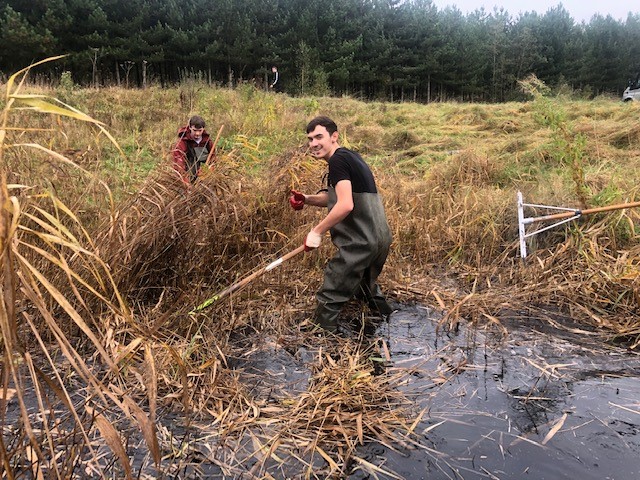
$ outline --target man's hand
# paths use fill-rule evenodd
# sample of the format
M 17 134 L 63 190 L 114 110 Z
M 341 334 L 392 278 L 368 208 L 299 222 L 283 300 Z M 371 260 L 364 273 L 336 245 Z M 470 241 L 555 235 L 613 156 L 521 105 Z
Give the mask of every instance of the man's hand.
M 187 174 L 186 173 L 184 174 L 180 174 L 179 177 L 181 182 L 185 189 L 190 190 L 192 186 L 192 185 Z
M 289 199 L 289 202 L 291 206 L 294 210 L 301 210 L 304 206 L 306 198 L 304 194 L 295 190 L 291 190 L 291 195 Z
M 317 248 L 320 246 L 322 239 L 322 235 L 318 234 L 312 229 L 307 235 L 304 242 L 304 251 L 309 251 Z

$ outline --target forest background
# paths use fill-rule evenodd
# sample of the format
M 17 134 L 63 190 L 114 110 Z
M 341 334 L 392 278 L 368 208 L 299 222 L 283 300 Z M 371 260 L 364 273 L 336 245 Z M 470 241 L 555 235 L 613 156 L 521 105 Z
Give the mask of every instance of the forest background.
M 247 81 L 266 88 L 272 64 L 278 67 L 285 92 L 294 95 L 347 95 L 368 100 L 407 100 L 423 102 L 454 100 L 496 102 L 524 99 L 516 81 L 531 73 L 556 90 L 566 87 L 584 99 L 603 94 L 620 95 L 630 79 L 635 79 L 640 69 L 640 15 L 630 14 L 624 22 L 596 14 L 588 23 L 577 23 L 561 4 L 543 14 L 527 12 L 514 17 L 506 10 L 478 10 L 466 15 L 456 8 L 439 9 L 429 0 L 141 0 L 0 0 L 0 79 L 41 58 L 65 53 L 70 55 L 62 61 L 38 66 L 31 74 L 50 82 L 60 80 L 64 74 L 80 85 L 142 87 L 155 83 L 164 87 L 192 78 L 222 86 L 236 86 Z

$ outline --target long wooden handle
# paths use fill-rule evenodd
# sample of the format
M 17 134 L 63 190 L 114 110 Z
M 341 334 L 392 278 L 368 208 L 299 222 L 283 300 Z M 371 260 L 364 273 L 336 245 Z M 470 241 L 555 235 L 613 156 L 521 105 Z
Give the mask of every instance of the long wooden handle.
M 629 203 L 623 204 L 619 204 L 602 207 L 600 207 L 584 210 L 581 211 L 582 215 L 601 212 L 620 209 L 625 208 L 631 208 L 640 206 L 640 201 Z
M 275 268 L 287 260 L 304 251 L 304 245 L 301 245 L 292 251 L 272 262 L 266 266 L 228 287 L 206 300 L 195 308 L 191 313 L 202 310 L 215 302 L 241 288 L 248 284 L 265 273 Z
M 525 223 L 528 224 L 551 220 L 558 220 L 578 216 L 626 208 L 631 208 L 640 206 L 640 201 L 630 203 L 613 205 L 583 210 L 578 209 L 539 217 L 534 217 L 525 219 Z
M 301 246 L 283 256 L 257 271 L 234 284 L 218 293 L 216 296 L 219 299 L 239 289 L 248 284 L 265 273 L 275 268 L 287 260 L 304 251 L 304 245 Z

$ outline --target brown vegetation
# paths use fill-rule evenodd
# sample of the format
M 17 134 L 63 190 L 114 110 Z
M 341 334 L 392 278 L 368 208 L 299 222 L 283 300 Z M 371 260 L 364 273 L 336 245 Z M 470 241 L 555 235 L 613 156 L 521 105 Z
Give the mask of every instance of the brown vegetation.
M 108 476 L 94 448 L 98 431 L 119 462 L 111 471 L 133 476 L 121 434 L 110 422 L 129 421 L 138 426 L 158 469 L 185 462 L 155 424 L 160 410 L 178 409 L 197 418 L 209 417 L 217 425 L 216 441 L 234 451 L 252 437 L 254 447 L 242 454 L 217 456 L 220 468 L 232 476 L 246 468 L 260 479 L 288 452 L 298 456 L 307 477 L 341 475 L 356 458 L 356 446 L 366 441 L 413 442 L 412 426 L 419 415 L 394 387 L 399 378 L 375 371 L 378 356 L 384 364 L 384 342 L 317 336 L 308 321 L 323 265 L 334 248 L 327 242 L 319 251 L 294 258 L 238 292 L 194 313 L 200 302 L 297 247 L 320 213 L 307 208 L 294 215 L 286 202 L 289 189 L 317 190 L 325 166 L 305 156 L 302 126 L 318 112 L 331 114 L 342 128 L 343 145 L 363 150 L 374 168 L 394 234 L 394 245 L 381 282 L 394 300 L 425 302 L 443 311 L 445 326 L 463 321 L 499 324 L 501 315 L 528 315 L 551 319 L 562 314 L 637 348 L 640 337 L 637 224 L 638 211 L 626 210 L 586 218 L 535 237 L 532 252 L 525 265 L 518 259 L 516 191 L 543 205 L 576 206 L 585 200 L 591 206 L 637 200 L 638 140 L 629 129 L 638 107 L 609 101 L 573 102 L 540 96 L 523 105 L 457 105 L 364 104 L 350 99 L 296 99 L 244 89 L 199 93 L 195 110 L 209 120 L 211 132 L 224 124 L 217 164 L 187 190 L 167 165 L 167 153 L 177 127 L 192 113 L 180 108 L 178 90 L 77 92 L 77 104 L 108 127 L 68 110 L 56 112 L 34 97 L 29 106 L 52 117 L 17 109 L 20 87 L 10 83 L 6 88 L 0 140 L 0 160 L 3 166 L 1 227 L 3 297 L 2 312 L 4 398 L 17 389 L 22 412 L 12 445 L 7 445 L 7 416 L 3 416 L 5 443 L 0 446 L 5 473 L 70 476 L 85 468 Z M 312 351 L 306 390 L 271 394 L 248 389 L 233 361 L 266 343 L 275 352 Z M 24 393 L 35 391 L 41 416 L 35 429 Z M 355 305 L 350 314 L 364 319 L 368 312 Z M 71 415 L 54 413 L 62 404 Z M 59 454 L 67 445 L 84 445 Z

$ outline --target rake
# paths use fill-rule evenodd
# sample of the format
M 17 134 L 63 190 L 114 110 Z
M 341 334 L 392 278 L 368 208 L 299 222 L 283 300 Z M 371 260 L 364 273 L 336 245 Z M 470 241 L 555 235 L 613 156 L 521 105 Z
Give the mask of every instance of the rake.
M 583 210 L 571 208 L 542 205 L 524 203 L 522 193 L 518 191 L 517 196 L 518 221 L 519 231 L 520 255 L 523 260 L 527 257 L 526 239 L 549 229 L 576 219 L 584 215 L 622 209 L 627 208 L 631 208 L 640 206 L 640 201 L 595 208 Z M 529 207 L 560 211 L 560 212 L 537 217 L 524 217 L 524 207 Z M 556 222 L 529 233 L 525 232 L 525 225 L 555 220 Z

